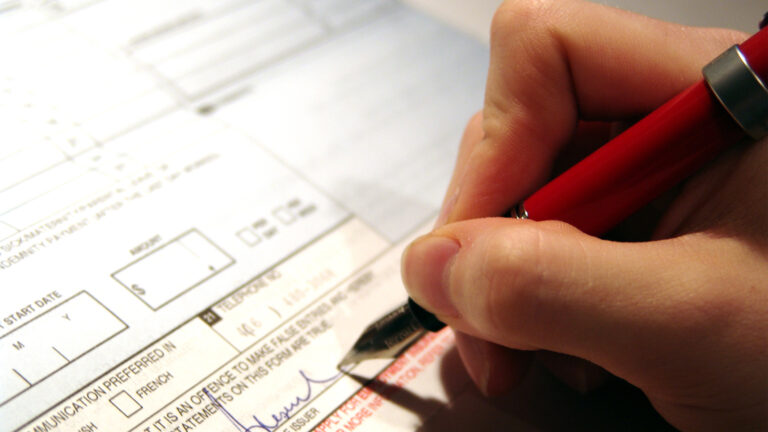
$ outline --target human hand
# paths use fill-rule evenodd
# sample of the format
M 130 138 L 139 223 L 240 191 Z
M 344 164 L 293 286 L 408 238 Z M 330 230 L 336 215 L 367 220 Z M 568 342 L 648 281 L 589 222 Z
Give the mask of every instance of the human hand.
M 733 31 L 682 27 L 577 0 L 506 1 L 495 15 L 491 31 L 491 59 L 484 110 L 470 121 L 461 144 L 455 169 L 435 231 L 415 241 L 403 256 L 403 279 L 412 298 L 456 330 L 458 348 L 471 377 L 485 394 L 499 394 L 519 381 L 532 352 L 556 352 L 597 365 L 640 388 L 663 417 L 678 428 L 696 430 L 764 429 L 768 427 L 768 169 L 768 140 L 735 147 L 687 182 L 665 207 L 660 220 L 644 221 L 655 226 L 652 241 L 621 243 L 591 237 L 557 220 L 541 222 L 495 218 L 540 187 L 576 141 L 594 141 L 583 135 L 585 120 L 626 122 L 646 114 L 701 77 L 701 67 L 731 45 L 743 41 L 747 36 Z M 567 378 L 583 368 L 577 364 L 563 374 Z

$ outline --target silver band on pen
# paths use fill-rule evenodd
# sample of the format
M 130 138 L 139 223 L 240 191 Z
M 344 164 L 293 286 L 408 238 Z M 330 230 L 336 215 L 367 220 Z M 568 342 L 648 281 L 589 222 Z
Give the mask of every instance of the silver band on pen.
M 756 140 L 760 139 L 768 135 L 768 88 L 750 66 L 738 46 L 734 45 L 703 68 L 703 75 L 710 88 L 722 105 L 731 116 L 749 136 Z

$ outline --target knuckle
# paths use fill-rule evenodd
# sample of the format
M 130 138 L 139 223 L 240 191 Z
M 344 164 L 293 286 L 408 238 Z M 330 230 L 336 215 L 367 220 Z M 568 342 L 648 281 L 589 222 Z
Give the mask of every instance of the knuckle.
M 507 0 L 502 3 L 494 14 L 491 23 L 490 37 L 492 45 L 502 42 L 529 32 L 539 32 L 545 29 L 549 26 L 552 8 L 556 6 L 556 0 Z
M 485 291 L 483 308 L 486 312 L 485 323 L 487 330 L 499 334 L 525 334 L 524 327 L 534 319 L 541 299 L 539 289 L 546 276 L 541 253 L 541 232 L 527 224 L 521 224 L 513 229 L 490 238 L 481 267 L 482 286 Z M 522 341 L 511 341 L 516 343 Z
M 474 128 L 481 128 L 483 123 L 483 114 L 482 110 L 481 110 L 472 115 L 469 120 L 466 127 L 467 129 Z
M 483 115 L 482 111 L 480 111 L 471 116 L 465 127 L 464 136 L 465 139 L 470 136 L 482 136 L 483 124 Z
M 485 112 L 484 130 L 489 138 L 497 139 L 501 143 L 508 144 L 521 134 L 546 135 L 544 142 L 551 139 L 549 130 L 540 128 L 542 113 L 573 116 L 575 111 L 565 108 L 573 104 L 570 74 L 561 22 L 567 15 L 568 6 L 557 0 L 508 0 L 497 9 L 491 24 L 490 38 L 491 54 L 484 106 Z M 528 126 L 531 130 L 516 130 Z M 573 121 L 571 117 L 562 121 Z

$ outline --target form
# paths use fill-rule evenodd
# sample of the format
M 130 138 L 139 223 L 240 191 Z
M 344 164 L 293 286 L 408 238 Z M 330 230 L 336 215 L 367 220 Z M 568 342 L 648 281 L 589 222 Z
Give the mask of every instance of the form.
M 484 45 L 393 0 L 56 0 L 46 1 L 0 0 L 0 431 L 292 431 L 413 430 L 446 402 L 438 365 L 454 336 L 447 330 L 424 338 L 396 361 L 370 361 L 342 375 L 334 367 L 366 324 L 407 298 L 399 277 L 399 256 L 410 238 L 429 228 L 448 180 L 463 125 L 481 103 L 488 53 Z M 396 394 L 411 401 L 394 403 Z

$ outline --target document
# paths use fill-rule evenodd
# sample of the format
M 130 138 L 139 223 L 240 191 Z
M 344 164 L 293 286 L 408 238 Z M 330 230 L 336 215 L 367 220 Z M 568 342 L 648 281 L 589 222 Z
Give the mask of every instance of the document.
M 416 235 L 429 229 L 448 181 L 464 124 L 481 103 L 489 52 L 484 45 L 393 0 L 58 0 L 46 1 L 0 0 L 0 431 L 142 431 L 325 431 L 412 430 L 429 421 L 450 399 L 441 379 L 441 358 L 453 344 L 450 330 L 426 336 L 398 359 L 364 362 L 343 375 L 335 367 L 366 325 L 406 299 L 398 266 L 403 247 Z

